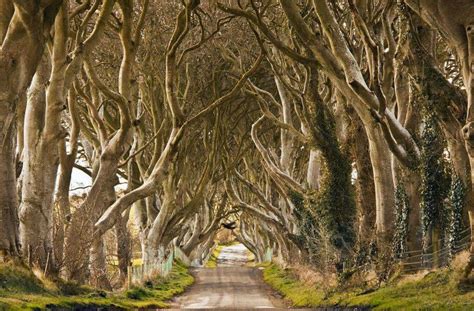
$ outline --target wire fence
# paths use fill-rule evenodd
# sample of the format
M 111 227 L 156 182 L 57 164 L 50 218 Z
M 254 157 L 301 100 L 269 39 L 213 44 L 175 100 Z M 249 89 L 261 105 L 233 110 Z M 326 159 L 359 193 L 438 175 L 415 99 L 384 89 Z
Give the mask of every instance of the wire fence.
M 398 256 L 403 269 L 403 273 L 414 273 L 423 270 L 438 268 L 447 266 L 455 255 L 469 248 L 471 244 L 471 229 L 469 228 L 460 233 L 461 238 L 453 245 L 449 245 L 431 252 L 427 252 L 426 249 L 433 249 L 433 243 L 424 250 L 424 249 L 409 251 L 405 252 Z M 441 241 L 437 241 L 437 245 L 441 245 Z
M 266 262 L 270 262 L 272 261 L 273 253 L 273 248 L 269 247 L 268 247 L 265 252 L 263 257 L 263 261 Z
M 174 247 L 173 251 L 169 255 L 164 261 L 158 260 L 149 263 L 145 263 L 138 265 L 128 267 L 128 285 L 129 287 L 135 284 L 141 284 L 145 281 L 157 276 L 167 277 L 172 270 L 174 261 L 175 259 L 179 259 L 183 264 L 188 265 L 190 264 L 190 260 L 179 247 Z

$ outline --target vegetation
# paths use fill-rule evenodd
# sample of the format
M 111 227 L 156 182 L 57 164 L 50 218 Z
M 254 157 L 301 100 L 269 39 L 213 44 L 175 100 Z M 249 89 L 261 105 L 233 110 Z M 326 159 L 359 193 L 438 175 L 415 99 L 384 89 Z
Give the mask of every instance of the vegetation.
M 399 256 L 407 251 L 407 247 L 406 242 L 408 235 L 408 228 L 409 208 L 409 204 L 407 195 L 402 183 L 396 186 L 395 195 L 396 218 L 395 225 L 395 235 L 393 241 L 394 253 Z
M 329 290 L 318 284 L 309 285 L 299 280 L 292 274 L 291 270 L 283 269 L 274 264 L 265 267 L 264 278 L 272 287 L 278 291 L 295 307 L 305 307 L 344 306 L 353 307 L 357 306 L 370 307 L 374 310 L 471 310 L 474 306 L 474 299 L 473 284 L 469 285 L 459 286 L 459 274 L 449 269 L 444 269 L 428 273 L 423 276 L 394 277 L 389 283 L 379 288 L 372 289 L 362 288 L 341 291 L 336 288 Z
M 97 308 L 104 307 L 120 309 L 151 308 L 167 308 L 169 299 L 182 292 L 195 281 L 184 265 L 177 260 L 169 277 L 164 278 L 156 277 L 145 283 L 145 285 L 118 292 L 107 292 L 71 283 L 66 283 L 62 281 L 53 281 L 45 279 L 39 279 L 28 269 L 19 267 L 18 265 L 6 264 L 0 266 L 0 309 L 13 310 L 59 309 L 70 308 Z
M 220 253 L 225 246 L 226 245 L 220 244 L 216 246 L 210 255 L 205 265 L 206 268 L 216 268 L 217 266 L 217 261 Z

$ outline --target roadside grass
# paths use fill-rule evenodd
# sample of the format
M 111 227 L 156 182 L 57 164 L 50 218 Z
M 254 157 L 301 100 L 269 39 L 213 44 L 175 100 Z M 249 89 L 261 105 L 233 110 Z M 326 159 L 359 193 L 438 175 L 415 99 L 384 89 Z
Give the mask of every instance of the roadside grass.
M 288 301 L 295 307 L 309 307 L 322 305 L 324 294 L 322 290 L 315 287 L 311 287 L 304 283 L 297 280 L 295 276 L 293 276 L 289 270 L 283 269 L 275 264 L 265 263 L 258 265 L 264 268 L 263 272 L 264 280 L 273 288 L 282 294 L 285 298 Z
M 291 270 L 283 269 L 274 264 L 266 264 L 263 271 L 265 281 L 278 291 L 295 307 L 309 307 L 344 306 L 350 307 L 363 306 L 368 306 L 376 310 L 474 310 L 474 283 L 460 285 L 457 272 L 451 269 L 442 269 L 434 272 L 430 272 L 420 278 L 406 279 L 401 278 L 371 292 L 359 290 L 338 292 L 336 288 L 329 294 L 316 286 L 309 286 L 292 275 Z
M 217 266 L 217 260 L 222 250 L 225 246 L 226 245 L 218 245 L 213 251 L 205 265 L 206 268 L 216 268 Z
M 255 255 L 249 250 L 247 250 L 247 261 L 246 266 L 249 267 L 255 267 L 256 265 Z
M 118 292 L 106 292 L 88 287 L 62 281 L 55 282 L 39 279 L 28 269 L 10 264 L 0 264 L 0 310 L 58 310 L 84 308 L 130 309 L 145 308 L 164 308 L 168 307 L 167 301 L 176 295 L 181 293 L 194 282 L 194 278 L 188 273 L 188 268 L 177 260 L 169 276 L 165 278 L 158 277 L 148 282 L 142 287 L 137 286 L 127 290 Z

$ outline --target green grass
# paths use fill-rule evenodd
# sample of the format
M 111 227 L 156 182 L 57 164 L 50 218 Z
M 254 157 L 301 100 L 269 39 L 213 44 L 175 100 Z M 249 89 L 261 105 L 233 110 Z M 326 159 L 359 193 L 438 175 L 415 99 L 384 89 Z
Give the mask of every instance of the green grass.
M 170 275 L 166 278 L 157 278 L 147 283 L 142 287 L 134 287 L 126 291 L 110 293 L 69 283 L 44 281 L 39 280 L 27 269 L 8 264 L 0 266 L 0 303 L 0 310 L 22 310 L 65 309 L 81 307 L 104 307 L 122 309 L 153 308 L 168 308 L 166 301 L 183 292 L 187 286 L 191 285 L 194 281 L 193 277 L 188 273 L 188 269 L 183 264 L 176 262 Z
M 218 245 L 213 251 L 205 265 L 206 268 L 216 268 L 217 266 L 217 260 L 219 256 L 220 253 L 224 247 L 224 245 Z
M 5 291 L 23 293 L 40 293 L 46 291 L 42 282 L 34 275 L 32 271 L 21 266 L 18 266 L 12 263 L 7 263 L 0 266 L 0 293 Z
M 263 271 L 264 279 L 268 284 L 279 292 L 295 307 L 309 307 L 322 305 L 324 294 L 322 290 L 310 287 L 303 283 L 298 281 L 295 277 L 293 277 L 290 271 L 281 268 L 274 264 L 262 264 L 260 265 L 266 268 Z
M 370 293 L 364 294 L 360 292 L 339 292 L 335 291 L 326 296 L 322 288 L 309 286 L 297 280 L 289 270 L 285 270 L 273 264 L 264 266 L 264 279 L 268 283 L 296 307 L 317 307 L 338 305 L 343 306 L 369 306 L 376 310 L 474 310 L 474 284 L 460 286 L 454 271 L 446 269 L 429 273 L 421 279 L 401 282 L 394 282 Z

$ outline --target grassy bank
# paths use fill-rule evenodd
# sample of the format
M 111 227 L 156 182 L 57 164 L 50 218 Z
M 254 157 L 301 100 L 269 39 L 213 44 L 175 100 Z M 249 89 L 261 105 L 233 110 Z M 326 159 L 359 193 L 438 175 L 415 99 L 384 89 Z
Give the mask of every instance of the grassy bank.
M 186 287 L 192 284 L 194 280 L 185 266 L 178 262 L 174 266 L 172 271 L 167 278 L 155 278 L 142 287 L 134 287 L 125 291 L 111 293 L 63 282 L 52 282 L 48 280 L 40 280 L 29 270 L 9 264 L 0 265 L 0 310 L 28 310 L 57 309 L 104 307 L 117 310 L 124 309 L 151 308 L 164 308 L 168 306 L 166 302 L 174 296 L 184 291 Z
M 264 277 L 265 281 L 278 291 L 295 307 L 317 307 L 338 305 L 343 306 L 369 306 L 376 310 L 474 310 L 474 285 L 465 284 L 461 286 L 456 279 L 456 272 L 448 269 L 444 269 L 415 278 L 401 278 L 369 293 L 368 289 L 340 292 L 334 290 L 329 294 L 316 286 L 309 286 L 296 278 L 291 271 L 283 269 L 274 264 L 265 266 Z

